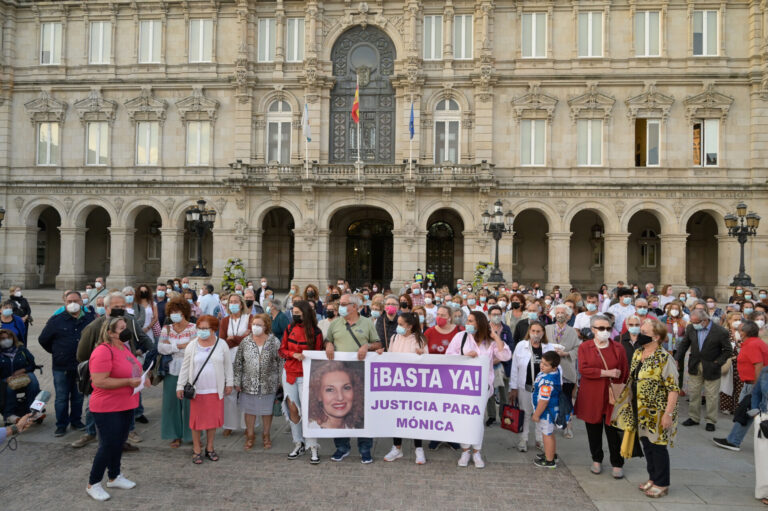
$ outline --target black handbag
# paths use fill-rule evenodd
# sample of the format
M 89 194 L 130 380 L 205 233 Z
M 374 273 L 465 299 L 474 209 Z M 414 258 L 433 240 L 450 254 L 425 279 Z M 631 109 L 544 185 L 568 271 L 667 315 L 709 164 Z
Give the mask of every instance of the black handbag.
M 218 343 L 218 338 L 210 352 L 208 356 L 200 368 L 193 382 L 191 383 L 187 382 L 183 388 L 183 397 L 190 400 L 195 399 L 196 391 L 194 386 L 200 375 L 205 366 L 210 359 L 212 355 L 215 350 Z

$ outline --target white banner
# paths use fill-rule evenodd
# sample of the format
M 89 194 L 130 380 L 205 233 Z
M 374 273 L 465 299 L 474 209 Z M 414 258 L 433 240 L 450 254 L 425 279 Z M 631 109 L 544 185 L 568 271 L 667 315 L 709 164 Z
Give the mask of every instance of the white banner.
M 399 353 L 369 353 L 364 361 L 358 361 L 356 352 L 345 353 L 335 352 L 333 361 L 328 361 L 324 351 L 305 351 L 302 408 L 304 436 L 310 438 L 367 437 L 398 437 L 475 444 L 481 443 L 484 431 L 484 416 L 489 390 L 488 360 L 483 357 L 472 358 L 460 356 L 403 354 Z

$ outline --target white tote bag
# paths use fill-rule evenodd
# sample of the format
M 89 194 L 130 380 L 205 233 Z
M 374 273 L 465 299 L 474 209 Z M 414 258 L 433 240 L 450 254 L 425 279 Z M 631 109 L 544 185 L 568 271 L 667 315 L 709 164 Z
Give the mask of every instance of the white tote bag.
M 754 445 L 756 482 L 755 487 L 755 498 L 759 499 L 768 498 L 768 438 L 758 436 L 760 429 L 760 423 L 764 420 L 768 420 L 768 414 L 762 413 L 755 417 L 754 428 Z

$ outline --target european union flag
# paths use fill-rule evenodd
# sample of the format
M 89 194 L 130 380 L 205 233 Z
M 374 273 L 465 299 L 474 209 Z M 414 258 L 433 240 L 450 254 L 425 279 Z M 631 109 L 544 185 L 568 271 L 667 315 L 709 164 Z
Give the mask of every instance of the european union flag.
M 414 114 L 413 101 L 411 105 L 410 116 L 409 127 L 410 139 L 413 139 L 415 131 L 414 126 Z

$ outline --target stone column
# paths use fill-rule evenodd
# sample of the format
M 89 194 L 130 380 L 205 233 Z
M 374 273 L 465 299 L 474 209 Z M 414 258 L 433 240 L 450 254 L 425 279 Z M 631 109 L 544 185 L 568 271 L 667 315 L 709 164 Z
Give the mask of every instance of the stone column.
M 247 241 L 248 245 L 248 255 L 246 261 L 247 278 L 253 280 L 261 278 L 262 274 L 262 264 L 261 260 L 262 254 L 262 243 L 263 229 L 250 229 L 247 231 L 248 237 Z
M 716 297 L 718 301 L 727 303 L 728 298 L 732 293 L 730 285 L 739 268 L 740 247 L 736 239 L 726 234 L 716 236 L 718 247 L 718 258 L 717 262 L 718 268 L 717 283 L 715 291 Z
M 60 266 L 59 273 L 55 281 L 57 289 L 77 289 L 85 282 L 86 278 L 84 270 L 85 254 L 85 236 L 87 229 L 83 227 L 59 227 L 61 241 L 60 262 Z
M 480 261 L 493 261 L 492 251 L 494 247 L 491 243 L 494 243 L 489 234 L 475 231 L 466 231 L 463 233 L 464 239 L 464 268 L 457 269 L 457 274 L 455 278 L 461 278 L 467 281 L 471 281 L 474 277 L 475 266 Z M 510 279 L 510 274 L 505 277 Z
M 545 284 L 546 289 L 551 289 L 555 285 L 559 285 L 562 291 L 570 289 L 570 240 L 572 233 L 568 232 L 560 233 L 553 233 L 551 232 L 547 234 L 548 242 L 548 263 L 547 267 L 548 283 Z
M 12 285 L 20 285 L 24 288 L 36 288 L 41 284 L 37 273 L 36 256 L 38 231 L 37 227 L 25 226 L 5 226 L 1 229 L 5 232 L 5 241 L 2 265 L 4 273 L 2 286 L 6 288 Z
M 424 270 L 422 261 L 424 257 L 423 253 L 419 253 L 422 240 L 425 248 L 425 243 L 426 231 L 417 231 L 415 232 L 397 232 L 393 233 L 393 275 L 391 287 L 395 289 L 402 285 L 405 280 L 410 280 L 418 267 Z
M 504 233 L 499 243 L 499 263 L 500 269 L 503 273 L 504 278 L 506 282 L 513 282 L 514 260 L 514 232 L 507 232 L 509 233 Z
M 132 227 L 109 227 L 111 241 L 110 264 L 110 273 L 107 279 L 107 288 L 120 288 L 134 284 L 135 277 L 133 273 L 134 237 L 136 229 Z
M 184 234 L 184 230 L 175 228 L 161 228 L 161 267 L 159 279 L 160 282 L 181 277 L 184 273 L 183 262 Z
M 223 276 L 226 263 L 228 258 L 233 257 L 232 247 L 236 246 L 233 229 L 228 229 L 218 228 L 214 225 L 212 232 L 212 238 L 213 248 L 212 259 L 206 268 L 210 274 L 210 282 L 214 285 L 215 289 L 219 289 Z
M 604 239 L 604 276 L 603 281 L 611 285 L 620 280 L 626 282 L 628 273 L 627 270 L 628 263 L 627 254 L 629 233 L 605 233 L 603 237 Z
M 689 234 L 662 234 L 659 236 L 661 241 L 660 272 L 660 285 L 672 284 L 677 289 L 686 286 L 686 240 Z
M 327 233 L 324 235 L 313 232 L 294 230 L 294 277 L 291 283 L 299 286 L 302 291 L 309 284 L 322 285 L 323 275 L 327 275 L 327 262 L 324 254 L 327 254 L 327 242 L 328 238 Z

